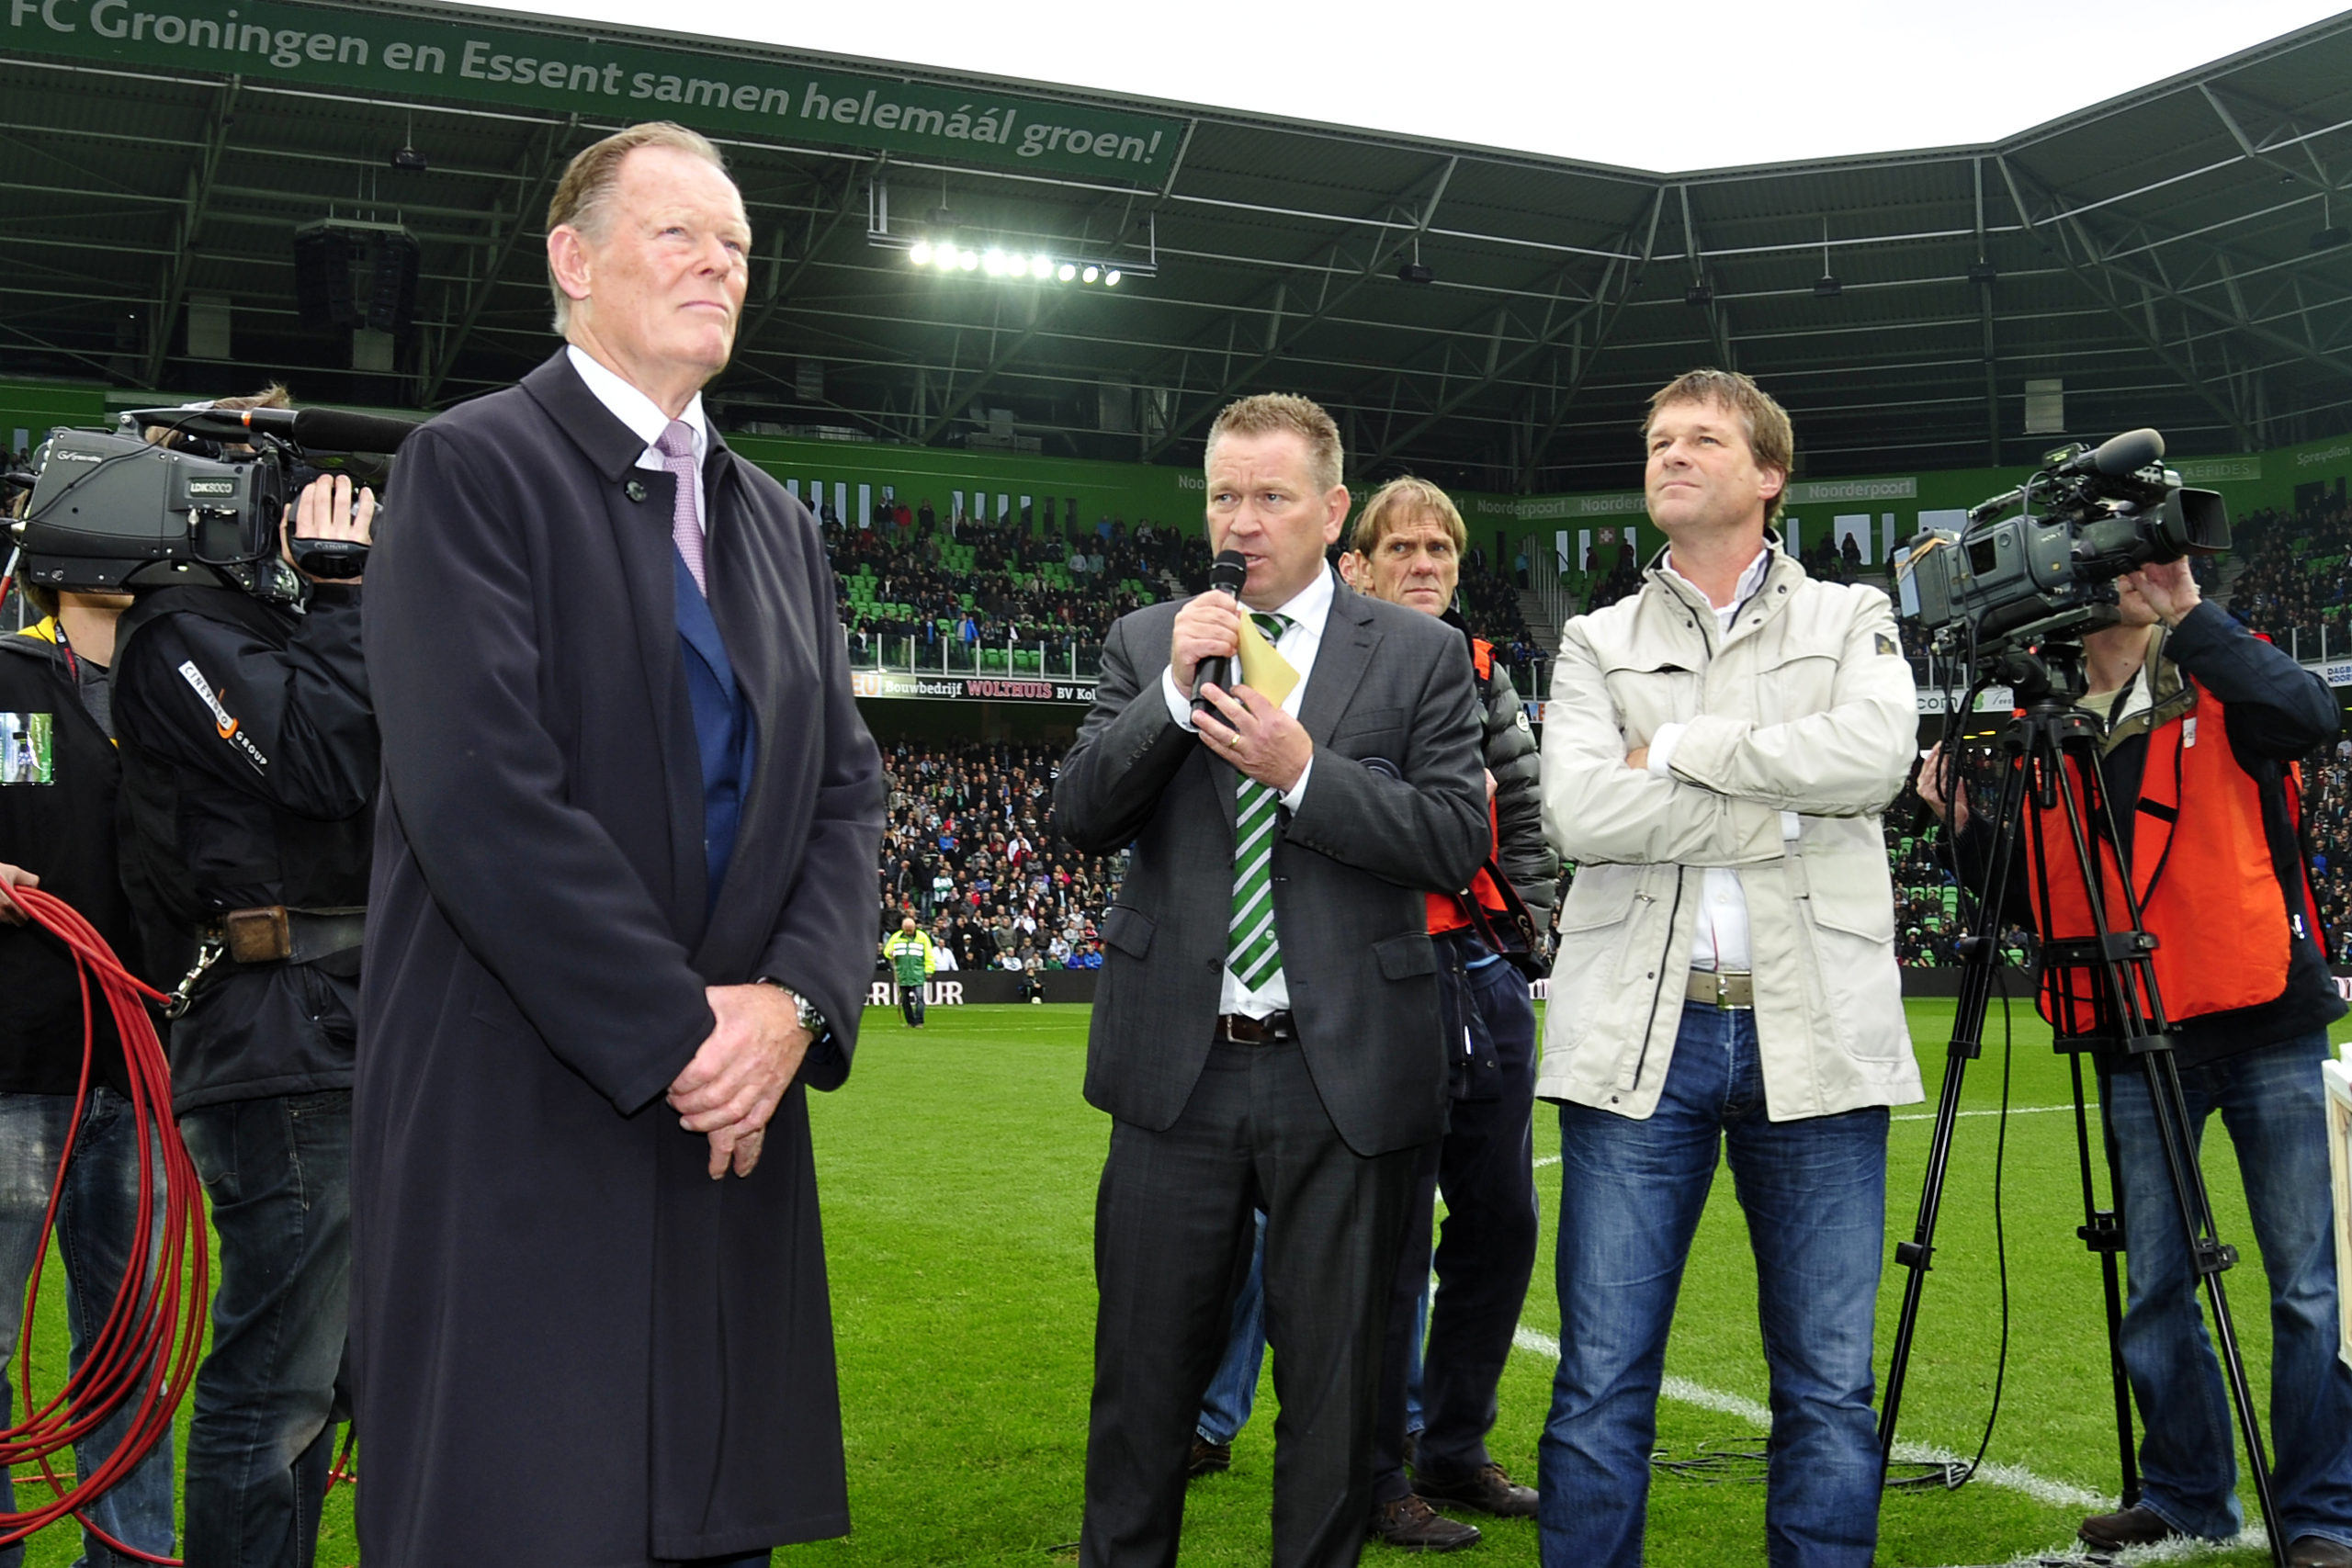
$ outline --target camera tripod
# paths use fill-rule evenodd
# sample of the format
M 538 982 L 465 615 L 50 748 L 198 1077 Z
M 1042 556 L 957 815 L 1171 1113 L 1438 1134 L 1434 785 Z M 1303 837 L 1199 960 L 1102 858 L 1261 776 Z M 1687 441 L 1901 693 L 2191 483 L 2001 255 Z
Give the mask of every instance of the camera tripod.
M 1999 957 L 1999 925 L 2030 817 L 2040 853 L 2031 859 L 2032 905 L 2039 931 L 2052 931 L 2050 858 L 2068 851 L 2087 896 L 2091 935 L 2043 940 L 2040 986 L 2052 1001 L 2055 1050 L 2069 1056 L 2085 1223 L 2076 1233 L 2100 1261 L 2124 1507 L 2140 1499 L 2130 1386 L 2120 1351 L 2122 1230 L 2117 1208 L 2098 1205 L 2084 1090 L 2083 1055 L 2097 1051 L 2112 1058 L 2109 1073 L 2143 1073 L 2190 1258 L 2209 1298 L 2214 1342 L 2244 1440 L 2274 1562 L 2286 1568 L 2286 1546 L 2275 1516 L 2268 1461 L 2222 1277 L 2238 1259 L 2237 1250 L 2218 1240 L 2152 961 L 2156 940 L 2143 928 L 2140 903 L 2128 874 L 2119 876 L 2121 909 L 2111 909 L 2098 848 L 2120 843 L 2101 763 L 2099 723 L 2073 705 L 2068 692 L 2080 689 L 2078 649 L 2007 654 L 1996 671 L 2013 686 L 2021 710 L 2002 733 L 2001 779 L 1973 931 L 1961 941 L 1962 982 L 1913 1239 L 1896 1247 L 1896 1262 L 1908 1270 L 1878 1426 L 1883 1468 L 1892 1460 L 1901 1400 L 1944 1186 L 1967 1062 L 1978 1056 Z M 2040 829 L 2063 815 L 2064 852 Z M 2111 1141 L 2108 1141 L 2109 1185 L 2120 1205 Z

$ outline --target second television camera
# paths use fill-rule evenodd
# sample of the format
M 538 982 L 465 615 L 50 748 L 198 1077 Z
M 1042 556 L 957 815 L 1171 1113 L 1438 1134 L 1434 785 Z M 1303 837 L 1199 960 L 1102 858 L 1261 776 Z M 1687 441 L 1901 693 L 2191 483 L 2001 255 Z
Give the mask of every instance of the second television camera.
M 280 526 L 288 502 L 322 471 L 367 467 L 339 455 L 391 453 L 417 426 L 410 422 L 324 409 L 138 409 L 121 416 L 118 432 L 55 429 L 35 454 L 30 494 L 14 531 L 27 581 L 56 587 L 124 590 L 154 585 L 198 567 L 263 598 L 294 598 L 300 586 L 279 555 Z M 303 538 L 294 541 L 298 564 L 307 572 L 329 578 L 359 576 L 367 546 L 344 541 Z M 180 433 L 184 445 L 158 445 L 143 439 L 141 430 L 159 427 Z
M 1901 614 L 1928 633 L 1936 649 L 1978 662 L 2037 643 L 2069 639 L 2116 619 L 2114 580 L 2143 566 L 2227 550 L 2231 534 L 2222 496 L 2212 491 L 2183 488 L 2178 474 L 2162 466 L 2165 440 L 2154 429 L 2124 432 L 2091 450 L 2078 445 L 2054 451 L 2024 484 L 1972 508 L 1962 529 L 1925 529 L 1895 557 Z

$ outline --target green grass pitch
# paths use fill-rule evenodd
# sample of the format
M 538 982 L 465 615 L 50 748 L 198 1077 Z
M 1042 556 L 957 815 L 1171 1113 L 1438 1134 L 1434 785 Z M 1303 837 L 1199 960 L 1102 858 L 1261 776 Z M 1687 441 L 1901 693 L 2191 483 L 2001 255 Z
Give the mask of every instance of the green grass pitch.
M 854 1077 L 842 1093 L 811 1097 L 843 1397 L 854 1535 L 779 1553 L 782 1565 L 1039 1564 L 1070 1560 L 1079 1528 L 1092 1319 L 1091 1209 L 1109 1123 L 1080 1098 L 1087 1010 L 1035 1006 L 933 1009 L 926 1032 L 908 1032 L 891 1011 L 869 1011 Z M 2030 1007 L 2016 1006 L 2006 1192 L 2013 1324 L 2007 1387 L 1990 1459 L 2058 1484 L 2111 1495 L 2116 1460 L 2097 1267 L 2073 1234 L 2081 1218 L 2071 1118 L 2066 1071 Z M 1996 1118 L 1962 1120 L 1905 1403 L 1904 1438 L 1973 1454 L 1991 1392 L 1999 1327 L 1991 1196 Z M 1668 1356 L 1669 1379 L 1757 1404 L 1767 1397 L 1745 1232 L 1726 1176 L 1718 1182 L 1693 1250 Z M 1884 1503 L 1879 1561 L 1885 1565 L 1996 1563 L 2067 1543 L 2081 1510 L 1980 1481 L 1961 1491 L 1897 1490 Z M 1761 1562 L 1762 1489 L 1753 1467 L 1735 1461 L 1717 1471 L 1660 1472 L 1652 1489 L 1648 1560 L 1661 1565 Z M 1189 1564 L 1261 1563 L 1268 1558 L 1272 1400 L 1270 1370 L 1257 1416 L 1237 1444 L 1233 1471 L 1191 1488 L 1183 1560 Z M 2226 1283 L 2258 1396 L 2268 1380 L 2267 1297 L 2225 1135 L 2215 1122 L 2205 1162 L 2223 1235 L 2245 1252 Z M 1537 1350 L 1521 1349 L 1507 1370 L 1492 1450 L 1531 1484 L 1552 1366 Z M 1660 1404 L 1659 1445 L 1669 1461 L 1747 1451 L 1759 1428 L 1738 1410 L 1668 1398 Z M 1889 1242 L 1909 1236 L 1931 1128 L 1923 1105 L 1899 1111 L 1890 1145 Z M 1546 1226 L 1523 1326 L 1556 1335 L 1549 1233 L 1558 1189 L 1551 1167 L 1538 1171 Z M 1918 999 L 1908 1011 L 1930 1093 L 1940 1079 L 1953 1004 Z M 1996 1008 L 1985 1057 L 1969 1069 L 1964 1110 L 1992 1111 L 2001 1094 L 2001 1018 Z M 331 1498 L 318 1561 L 326 1568 L 357 1562 L 347 1490 Z M 1532 1524 L 1479 1520 L 1487 1537 L 1468 1560 L 1534 1561 Z M 58 1285 L 39 1324 L 37 1381 L 48 1392 L 64 1364 Z M 30 1568 L 65 1568 L 79 1546 L 72 1528 L 53 1528 L 29 1544 Z M 1882 1292 L 1881 1367 L 1891 1337 L 1904 1277 L 1890 1266 Z M 1539 1104 L 1534 1142 L 1540 1162 L 1556 1146 L 1556 1121 Z M 2250 1568 L 2267 1557 L 2241 1550 L 2202 1559 Z M 1367 1559 L 1403 1558 L 1375 1544 Z

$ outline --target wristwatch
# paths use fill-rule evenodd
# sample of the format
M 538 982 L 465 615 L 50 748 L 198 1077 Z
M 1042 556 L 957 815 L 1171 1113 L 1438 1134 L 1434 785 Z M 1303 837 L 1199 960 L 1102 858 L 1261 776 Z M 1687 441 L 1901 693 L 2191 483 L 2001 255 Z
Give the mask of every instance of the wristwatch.
M 784 992 L 795 1004 L 797 1021 L 810 1036 L 812 1041 L 822 1038 L 827 1032 L 829 1026 L 824 1015 L 803 996 L 779 979 L 765 976 L 759 977 L 759 983 L 771 986 Z

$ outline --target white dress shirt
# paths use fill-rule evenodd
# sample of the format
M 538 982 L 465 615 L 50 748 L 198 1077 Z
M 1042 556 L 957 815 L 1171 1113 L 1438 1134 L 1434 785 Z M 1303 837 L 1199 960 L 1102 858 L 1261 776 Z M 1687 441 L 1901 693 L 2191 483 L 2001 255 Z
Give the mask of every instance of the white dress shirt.
M 634 467 L 666 473 L 666 459 L 655 446 L 672 420 L 644 393 L 575 344 L 568 344 L 566 355 L 590 390 L 605 407 L 646 443 Z M 694 437 L 695 516 L 707 537 L 708 525 L 701 468 L 709 450 L 709 432 L 698 390 L 679 417 L 691 428 Z
M 1747 911 L 1742 885 L 1736 868 L 1709 866 L 1703 870 L 1701 906 L 1690 960 L 1692 969 L 1744 974 L 1752 968 Z M 1661 569 L 1711 604 L 1721 636 L 1727 636 L 1738 610 L 1758 591 L 1770 566 L 1771 549 L 1767 545 L 1741 574 L 1729 604 L 1718 605 L 1674 569 L 1670 553 Z M 1660 726 L 1649 743 L 1646 768 L 1653 775 L 1671 780 L 1670 756 L 1687 727 L 1679 722 Z M 1781 817 L 1783 841 L 1794 841 L 1800 834 L 1798 814 L 1782 810 Z
M 1295 671 L 1299 679 L 1279 706 L 1295 719 L 1308 682 L 1334 597 L 1335 579 L 1328 566 L 1301 592 L 1273 612 L 1287 617 L 1289 623 L 1273 648 Z M 1260 1018 L 1289 1009 L 1286 974 L 1279 969 L 1261 987 L 1245 987 L 1228 966 L 1222 975 L 1219 1011 Z M 1163 670 L 1162 693 L 1172 720 L 1187 731 L 1197 733 L 1189 705 L 1174 682 L 1171 667 Z M 1313 764 L 1312 756 L 1293 786 L 1278 797 L 1283 809 L 1295 812 L 1305 797 Z

